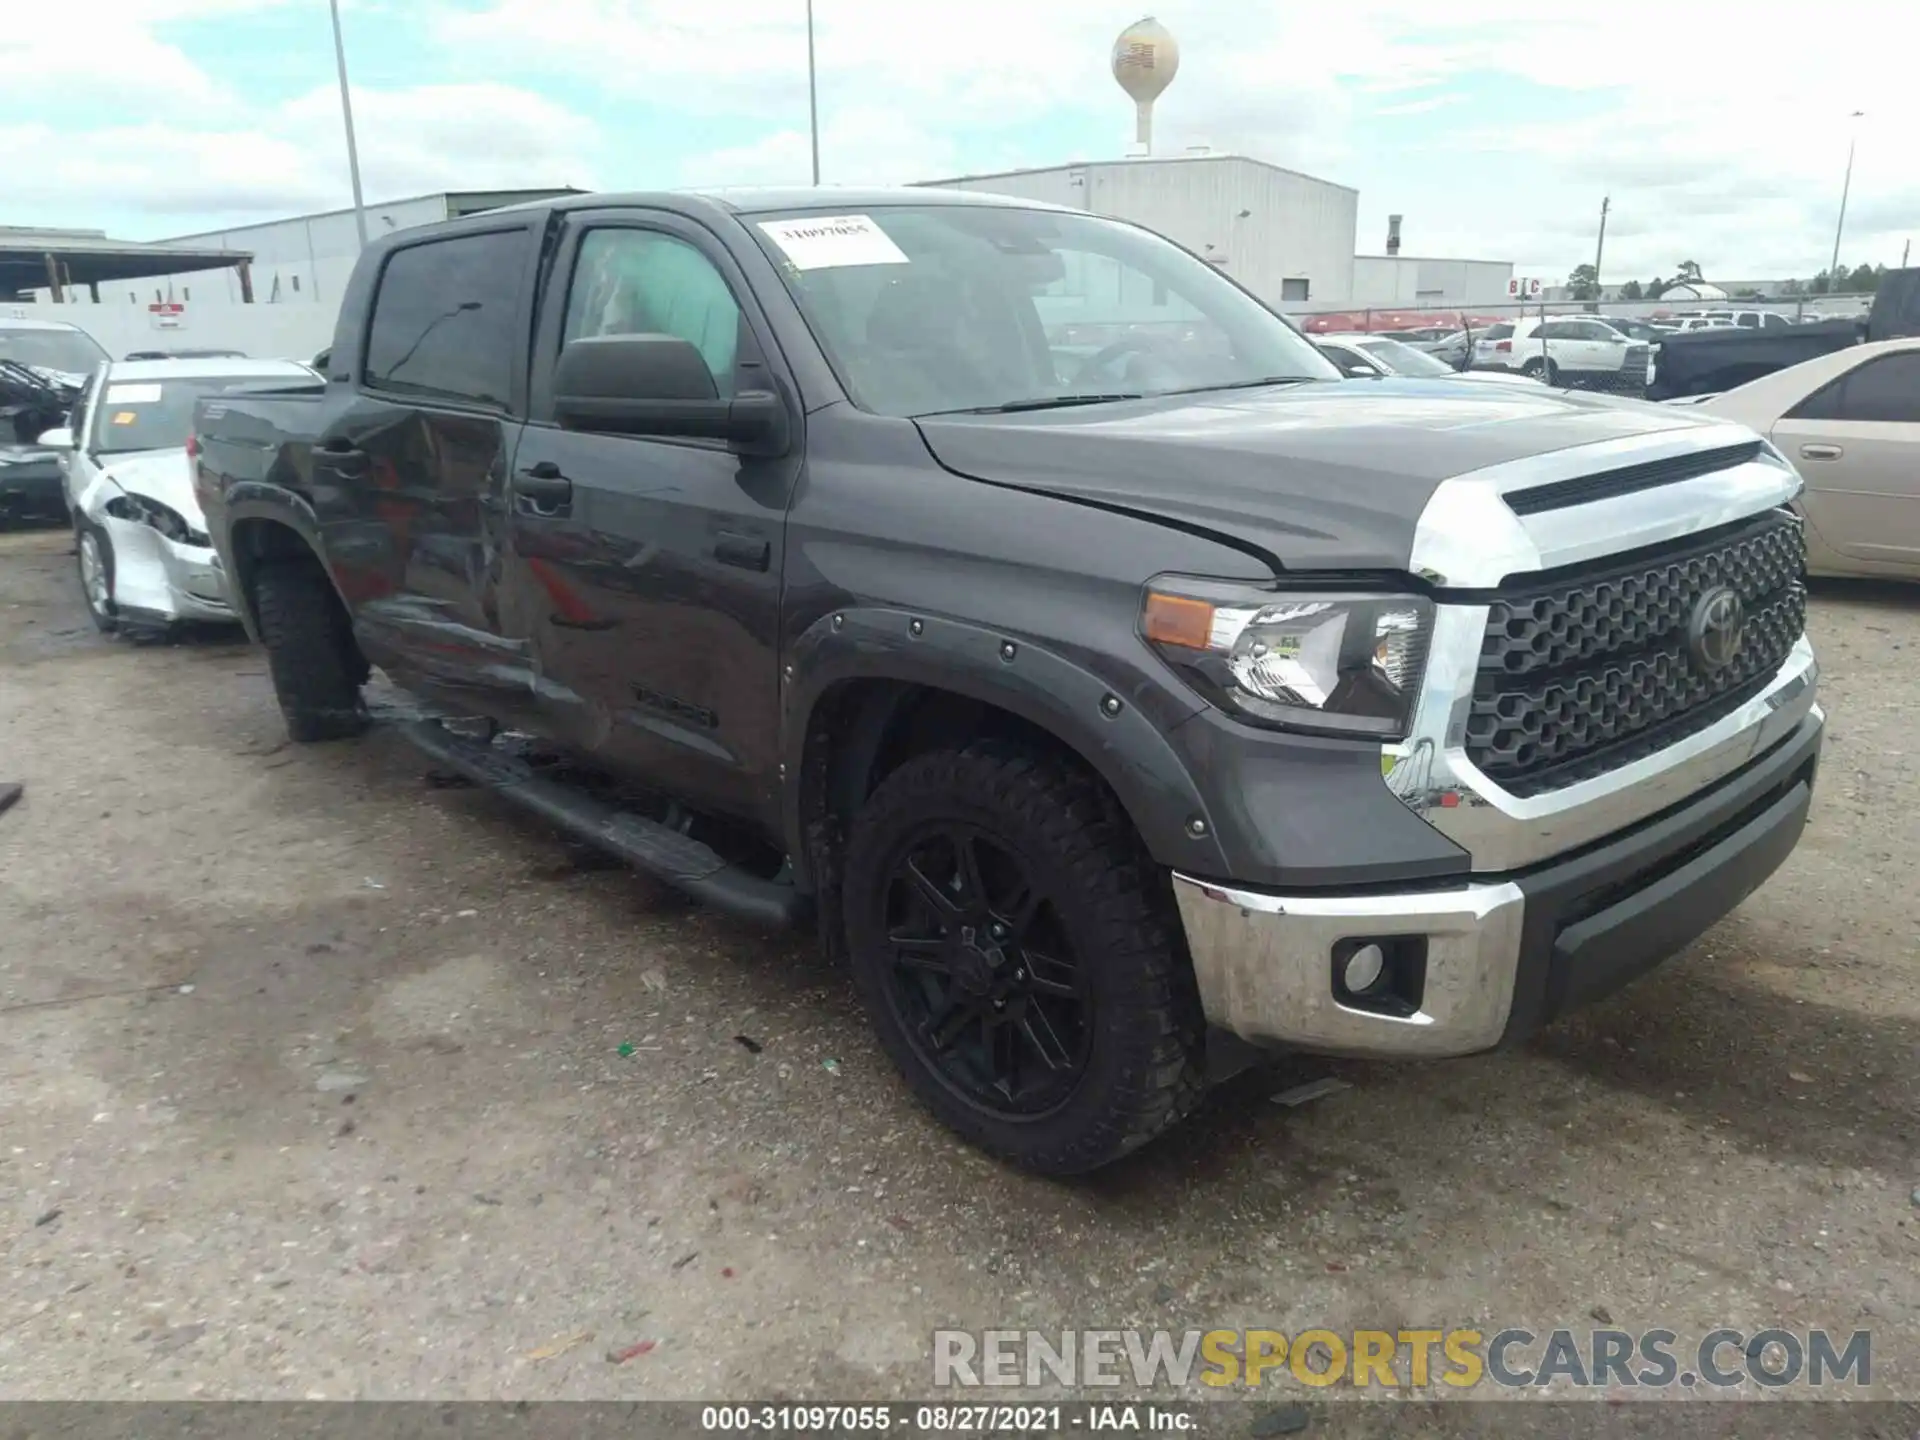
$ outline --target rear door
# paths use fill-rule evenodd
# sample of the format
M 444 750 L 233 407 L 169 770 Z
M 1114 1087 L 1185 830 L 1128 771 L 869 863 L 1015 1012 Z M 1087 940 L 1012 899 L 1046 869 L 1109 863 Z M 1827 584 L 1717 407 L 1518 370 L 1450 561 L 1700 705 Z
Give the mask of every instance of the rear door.
M 702 354 L 721 398 L 749 388 L 796 394 L 766 322 L 736 262 L 712 233 L 686 218 L 658 211 L 574 212 L 559 241 L 534 345 L 529 421 L 513 469 L 512 541 L 525 579 L 513 594 L 517 625 L 533 639 L 546 730 L 595 752 L 618 768 L 703 810 L 778 820 L 778 630 L 785 513 L 803 452 L 796 406 L 791 451 L 781 458 L 743 457 L 717 441 L 562 430 L 553 420 L 552 366 L 566 342 L 606 334 L 661 333 L 687 340 Z
M 1802 502 L 1815 529 L 1830 547 L 1857 559 L 1908 566 L 1920 565 L 1920 350 L 1906 350 L 1869 358 L 1814 392 L 1774 425 L 1772 438 L 1796 465 L 1808 484 Z
M 1588 320 L 1562 321 L 1570 343 L 1570 348 L 1580 358 L 1566 363 L 1582 370 L 1616 372 L 1621 369 L 1627 350 L 1626 339 L 1604 323 Z
M 528 309 L 537 259 L 536 218 L 528 216 L 445 229 L 387 253 L 374 286 L 350 391 L 344 404 L 332 407 L 312 451 L 313 492 L 328 555 L 369 657 L 444 701 L 512 722 L 530 711 L 533 682 L 529 639 L 504 625 L 499 605 L 505 542 L 507 470 L 524 411 Z

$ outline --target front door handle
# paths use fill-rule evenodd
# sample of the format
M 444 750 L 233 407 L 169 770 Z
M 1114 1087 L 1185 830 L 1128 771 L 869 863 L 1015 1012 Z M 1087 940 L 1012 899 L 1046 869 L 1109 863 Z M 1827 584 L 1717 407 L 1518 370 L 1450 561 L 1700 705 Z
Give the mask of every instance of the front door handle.
M 1799 453 L 1802 458 L 1812 460 L 1832 460 L 1841 458 L 1844 452 L 1843 447 L 1834 444 L 1810 443 L 1801 445 Z
M 722 532 L 717 538 L 714 548 L 714 555 L 722 563 L 754 571 L 765 572 L 770 564 L 770 546 L 766 539 L 732 532 Z
M 514 485 L 515 493 L 523 499 L 545 509 L 557 508 L 571 503 L 573 491 L 572 483 L 552 461 L 542 461 L 516 473 Z

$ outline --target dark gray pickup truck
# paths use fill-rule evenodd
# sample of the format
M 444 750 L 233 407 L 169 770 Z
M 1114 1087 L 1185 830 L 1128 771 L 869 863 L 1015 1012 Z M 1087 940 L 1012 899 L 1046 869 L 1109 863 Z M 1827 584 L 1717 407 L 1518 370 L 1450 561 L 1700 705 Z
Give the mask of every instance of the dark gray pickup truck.
M 1457 1056 L 1512 1043 L 1677 951 L 1766 879 L 1802 833 L 1821 740 L 1791 465 L 1753 433 L 1679 409 L 1450 382 L 1343 381 L 1297 332 L 1203 261 L 1144 230 L 1091 215 L 972 195 L 919 190 L 584 196 L 389 235 L 366 251 L 344 298 L 324 394 L 208 400 L 196 420 L 197 487 L 295 739 L 345 737 L 366 724 L 360 689 L 375 664 L 446 719 L 410 727 L 434 756 L 709 902 L 761 923 L 810 924 L 850 968 L 887 1051 L 928 1106 L 967 1138 L 1035 1169 L 1069 1173 L 1114 1160 L 1177 1120 L 1239 1041 L 1364 1056 Z

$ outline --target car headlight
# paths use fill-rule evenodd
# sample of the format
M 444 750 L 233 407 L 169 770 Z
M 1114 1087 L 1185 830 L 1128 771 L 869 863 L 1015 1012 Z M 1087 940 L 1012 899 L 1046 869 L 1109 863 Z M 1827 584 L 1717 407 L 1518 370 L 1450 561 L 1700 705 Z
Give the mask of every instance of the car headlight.
M 104 507 L 105 513 L 117 519 L 145 524 L 176 544 L 208 548 L 212 544 L 209 536 L 193 528 L 185 518 L 169 506 L 148 497 L 127 493 L 108 500 Z
M 1256 723 L 1316 733 L 1397 740 L 1405 737 L 1418 696 L 1432 628 L 1433 604 L 1420 596 L 1387 593 L 1254 591 L 1205 581 L 1155 581 L 1142 604 L 1141 634 L 1209 699 Z

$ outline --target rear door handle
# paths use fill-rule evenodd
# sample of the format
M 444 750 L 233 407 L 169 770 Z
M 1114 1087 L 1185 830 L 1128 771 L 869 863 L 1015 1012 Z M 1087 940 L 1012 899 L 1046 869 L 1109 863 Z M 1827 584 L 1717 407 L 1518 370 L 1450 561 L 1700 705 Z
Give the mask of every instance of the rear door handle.
M 1801 445 L 1799 453 L 1802 458 L 1812 460 L 1832 460 L 1841 458 L 1844 452 L 1842 446 L 1831 444 L 1811 443 Z
M 552 461 L 542 461 L 518 472 L 515 478 L 514 489 L 519 497 L 541 507 L 557 507 L 570 504 L 573 492 L 572 483 Z
M 714 548 L 714 555 L 722 563 L 754 571 L 765 572 L 770 566 L 770 545 L 765 539 L 731 532 L 722 532 L 717 538 Z
M 354 476 L 364 473 L 368 467 L 368 457 L 366 452 L 346 438 L 337 436 L 324 439 L 318 447 L 319 456 L 323 458 L 329 468 L 344 476 Z

